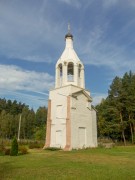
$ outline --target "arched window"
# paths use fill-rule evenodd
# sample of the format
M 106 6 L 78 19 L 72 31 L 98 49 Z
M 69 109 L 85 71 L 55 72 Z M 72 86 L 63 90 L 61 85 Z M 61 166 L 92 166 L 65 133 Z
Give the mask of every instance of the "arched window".
M 67 69 L 68 67 L 67 71 L 68 81 L 74 81 L 74 65 L 71 61 L 70 63 L 69 61 L 68 65 Z
M 79 64 L 78 71 L 78 76 L 80 79 L 81 73 L 81 64 Z
M 59 64 L 59 76 L 62 77 L 63 75 L 63 73 L 62 64 Z
M 59 64 L 58 67 L 58 75 L 59 73 L 58 77 L 59 85 L 61 88 L 62 84 L 63 76 L 63 71 L 62 64 Z

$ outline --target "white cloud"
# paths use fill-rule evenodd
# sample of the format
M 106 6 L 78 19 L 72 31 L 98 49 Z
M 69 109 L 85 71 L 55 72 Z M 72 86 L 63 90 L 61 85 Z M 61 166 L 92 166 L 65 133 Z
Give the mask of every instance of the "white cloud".
M 54 77 L 50 75 L 47 73 L 41 73 L 33 71 L 27 71 L 20 68 L 16 66 L 2 65 L 0 65 L 0 89 L 5 89 L 15 91 L 21 90 L 28 91 L 33 91 L 31 92 L 37 91 L 44 92 L 52 87 L 53 87 L 54 83 Z

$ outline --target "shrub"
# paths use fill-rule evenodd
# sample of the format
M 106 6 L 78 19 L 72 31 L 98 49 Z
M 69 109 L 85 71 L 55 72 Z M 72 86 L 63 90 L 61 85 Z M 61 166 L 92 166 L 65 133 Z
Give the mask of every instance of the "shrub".
M 36 140 L 35 142 L 31 142 L 29 143 L 29 147 L 30 149 L 39 148 L 43 148 L 43 144 L 42 143 L 38 143 Z
M 23 154 L 27 154 L 28 153 L 28 149 L 24 146 L 20 146 L 19 149 L 19 153 L 23 155 Z
M 0 156 L 4 155 L 4 150 L 1 146 L 0 149 Z
M 29 146 L 30 149 L 39 148 L 40 148 L 40 144 L 34 143 L 30 143 Z
M 2 144 L 0 144 L 0 155 L 3 155 L 4 145 Z
M 12 141 L 10 155 L 13 156 L 17 156 L 18 154 L 18 143 L 16 137 L 14 137 Z
M 3 153 L 4 151 L 4 155 L 10 155 L 10 150 L 11 152 L 10 148 L 4 148 Z

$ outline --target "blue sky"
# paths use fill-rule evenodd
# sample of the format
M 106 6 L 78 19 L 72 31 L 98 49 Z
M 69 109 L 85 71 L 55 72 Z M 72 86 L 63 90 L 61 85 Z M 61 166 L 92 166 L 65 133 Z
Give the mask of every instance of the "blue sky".
M 69 21 L 71 25 L 71 31 L 74 37 L 74 47 L 79 57 L 85 66 L 85 74 L 86 88 L 89 89 L 93 98 L 93 104 L 97 104 L 102 98 L 106 97 L 110 84 L 115 76 L 121 76 L 130 70 L 135 71 L 135 0 L 63 0 L 13 0 L 0 0 L 0 98 L 10 99 L 20 101 L 27 104 L 31 107 L 35 109 L 40 106 L 47 105 L 48 96 L 50 88 L 54 87 L 55 71 L 55 65 L 64 49 L 65 45 L 64 37 L 67 32 L 67 25 Z

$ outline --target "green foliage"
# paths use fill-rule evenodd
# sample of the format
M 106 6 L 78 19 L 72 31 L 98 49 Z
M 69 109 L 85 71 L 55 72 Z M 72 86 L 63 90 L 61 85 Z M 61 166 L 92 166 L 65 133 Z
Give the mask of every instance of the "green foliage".
M 18 143 L 16 137 L 14 137 L 12 141 L 10 155 L 13 156 L 17 156 L 18 154 Z
M 4 145 L 2 144 L 0 144 L 0 156 L 3 155 L 4 155 Z
M 33 141 L 31 141 L 28 146 L 29 146 L 29 149 L 33 149 L 37 148 L 35 149 L 42 148 L 43 148 L 44 144 L 45 143 L 43 143 L 39 141 L 40 142 L 36 141 L 31 142 Z
M 135 75 L 131 72 L 127 73 L 126 72 L 122 78 L 118 77 L 115 77 L 110 86 L 110 89 L 108 90 L 108 94 L 107 98 L 103 100 L 100 104 L 95 107 L 98 111 L 98 132 L 100 137 L 109 137 L 115 140 L 123 141 L 126 146 L 126 140 L 130 140 L 131 138 L 132 143 L 134 143 L 135 127 Z
M 46 129 L 44 125 L 43 127 L 39 127 L 35 128 L 35 134 L 34 137 L 35 135 L 35 140 L 45 140 Z
M 24 155 L 24 154 L 28 154 L 28 150 L 26 146 L 19 146 L 19 154 Z
M 39 107 L 35 113 L 33 109 L 29 109 L 29 106 L 25 105 L 20 102 L 19 103 L 15 100 L 13 101 L 4 99 L 0 99 L 0 137 L 4 139 L 12 139 L 15 135 L 17 138 L 18 132 L 19 123 L 20 115 L 21 115 L 20 137 L 20 139 L 32 139 L 36 137 L 36 139 L 45 139 L 45 132 L 43 132 L 43 126 L 45 127 L 46 122 L 47 118 L 47 108 L 45 107 Z
M 10 155 L 10 148 L 9 148 L 11 144 L 12 143 L 8 140 L 6 140 L 0 139 L 0 155 Z
M 10 155 L 11 153 L 11 149 L 6 147 L 5 149 L 4 147 L 3 153 L 4 151 L 4 155 Z
M 41 127 L 46 124 L 47 118 L 47 108 L 45 107 L 39 107 L 36 113 L 36 125 L 37 127 Z

